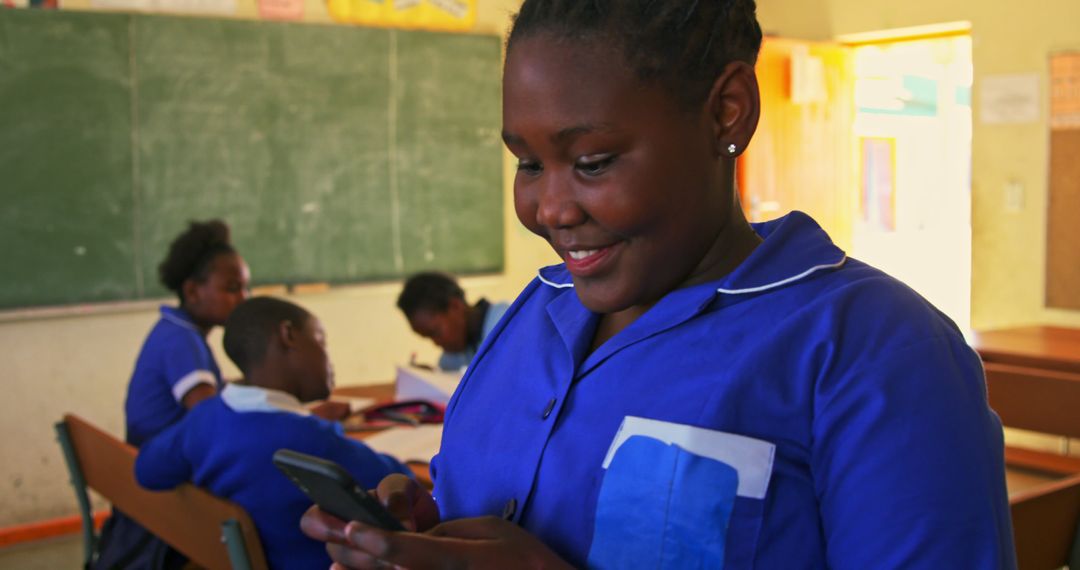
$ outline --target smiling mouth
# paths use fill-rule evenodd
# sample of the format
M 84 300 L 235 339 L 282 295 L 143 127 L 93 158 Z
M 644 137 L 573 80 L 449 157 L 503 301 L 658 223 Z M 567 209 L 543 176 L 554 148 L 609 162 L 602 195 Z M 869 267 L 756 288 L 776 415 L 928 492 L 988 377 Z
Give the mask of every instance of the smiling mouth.
M 583 260 L 599 252 L 599 249 L 591 249 L 587 250 L 577 250 L 568 252 L 569 257 L 574 260 Z
M 604 269 L 613 251 L 614 245 L 590 249 L 566 250 L 564 259 L 567 269 L 573 274 L 580 277 L 589 277 Z

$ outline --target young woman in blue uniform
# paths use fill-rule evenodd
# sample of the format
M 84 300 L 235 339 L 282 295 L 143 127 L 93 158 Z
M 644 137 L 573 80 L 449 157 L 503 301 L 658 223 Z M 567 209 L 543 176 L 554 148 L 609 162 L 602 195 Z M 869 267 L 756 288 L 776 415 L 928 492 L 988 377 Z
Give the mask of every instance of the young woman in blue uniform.
M 189 409 L 217 393 L 222 385 L 221 373 L 205 338 L 213 327 L 223 325 L 235 307 L 248 297 L 249 269 L 231 244 L 228 226 L 219 219 L 203 222 L 191 222 L 187 230 L 175 238 L 166 257 L 159 266 L 159 276 L 163 285 L 178 296 L 178 307 L 164 306 L 160 307 L 161 317 L 147 336 L 137 359 L 128 388 L 125 404 L 126 440 L 138 448 L 170 426 L 180 421 Z M 120 511 L 114 509 L 102 532 L 95 568 L 131 568 L 164 569 L 183 567 L 185 558 Z
M 757 125 L 760 101 L 753 67 L 761 40 L 753 0 L 525 0 L 509 38 L 504 77 L 504 141 L 519 160 L 514 202 L 521 223 L 549 242 L 566 263 L 542 269 L 482 345 L 449 406 L 441 450 L 433 463 L 434 499 L 400 476 L 384 480 L 376 492 L 416 533 L 392 533 L 331 518 L 313 507 L 303 519 L 307 534 L 328 542 L 331 555 L 341 566 L 414 568 L 1011 568 L 1015 566 L 1005 486 L 1001 424 L 988 407 L 980 362 L 951 321 L 906 286 L 865 264 L 848 258 L 808 216 L 797 212 L 763 225 L 746 223 L 734 192 L 735 158 L 747 147 Z
M 179 298 L 179 307 L 162 306 L 160 319 L 148 335 L 137 360 L 128 389 L 125 406 L 128 443 L 138 446 L 183 417 L 185 412 L 199 402 L 216 394 L 222 385 L 221 374 L 205 338 L 213 327 L 222 325 L 237 305 L 247 298 L 250 275 L 247 265 L 231 244 L 228 227 L 220 219 L 204 222 L 192 222 L 187 230 L 173 241 L 166 259 L 159 266 L 160 281 Z

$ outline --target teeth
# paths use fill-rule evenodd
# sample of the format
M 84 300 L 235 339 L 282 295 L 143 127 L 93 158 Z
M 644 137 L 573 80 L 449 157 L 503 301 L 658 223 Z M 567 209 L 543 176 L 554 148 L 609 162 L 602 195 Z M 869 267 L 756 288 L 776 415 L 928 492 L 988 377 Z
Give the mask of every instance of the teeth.
M 592 250 L 586 250 L 570 251 L 569 254 L 572 259 L 576 260 L 580 260 L 588 257 L 598 252 L 599 250 L 594 249 Z

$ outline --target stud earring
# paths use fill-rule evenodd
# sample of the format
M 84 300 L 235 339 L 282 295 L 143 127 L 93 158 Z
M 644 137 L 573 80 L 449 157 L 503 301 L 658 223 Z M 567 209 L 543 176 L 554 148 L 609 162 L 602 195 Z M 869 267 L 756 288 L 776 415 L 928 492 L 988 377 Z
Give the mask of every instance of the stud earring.
M 733 155 L 736 153 L 737 147 L 734 143 L 728 145 L 727 150 L 729 154 Z

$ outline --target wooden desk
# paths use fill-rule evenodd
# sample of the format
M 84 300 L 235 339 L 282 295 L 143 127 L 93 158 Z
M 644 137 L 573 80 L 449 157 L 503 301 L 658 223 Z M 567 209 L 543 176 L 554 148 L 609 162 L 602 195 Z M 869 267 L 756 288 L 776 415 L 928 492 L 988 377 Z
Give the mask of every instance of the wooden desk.
M 393 401 L 395 394 L 395 388 L 393 383 L 335 388 L 333 395 L 348 398 L 370 398 L 380 402 Z M 433 488 L 433 482 L 431 478 L 429 464 L 418 462 L 407 462 L 407 465 L 416 477 L 417 481 L 429 490 Z M 348 431 L 346 436 L 359 440 L 363 440 L 379 431 Z
M 977 332 L 972 345 L 985 362 L 989 362 L 1051 370 L 1080 373 L 1080 329 L 1046 326 L 1031 326 L 1024 327 Z
M 999 415 L 1004 426 L 1069 438 L 1080 436 L 1080 330 L 1045 326 L 1033 326 L 982 332 L 976 335 L 973 346 L 983 359 L 990 405 Z M 1021 569 L 1057 568 L 1070 563 L 1080 545 L 1077 528 L 1080 517 L 1080 458 L 1010 446 L 1005 446 L 1006 475 L 1018 562 Z

